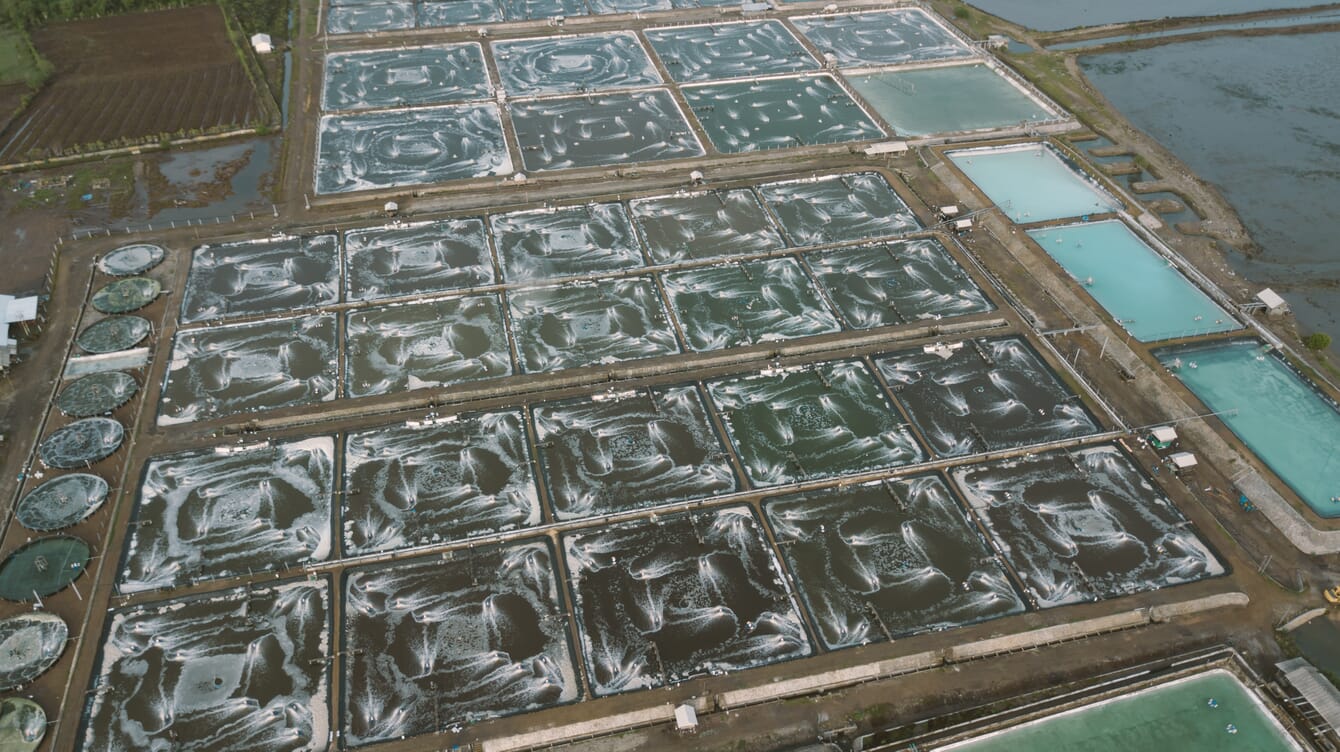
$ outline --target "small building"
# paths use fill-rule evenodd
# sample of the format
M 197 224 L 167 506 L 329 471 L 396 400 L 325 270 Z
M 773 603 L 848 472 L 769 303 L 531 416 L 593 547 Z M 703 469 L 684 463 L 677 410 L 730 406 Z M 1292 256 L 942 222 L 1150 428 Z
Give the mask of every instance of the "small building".
M 1194 454 L 1187 452 L 1180 452 L 1169 455 L 1168 459 L 1175 472 L 1180 472 L 1188 470 L 1196 466 L 1198 461 Z
M 958 216 L 961 212 L 959 205 L 946 205 L 938 208 L 938 213 L 941 219 L 950 219 Z
M 1149 436 L 1149 441 L 1155 448 L 1160 450 L 1169 448 L 1176 442 L 1178 435 L 1175 429 L 1171 426 L 1161 426 L 1151 429 Z
M 1257 301 L 1263 305 L 1268 315 L 1274 316 L 1281 315 L 1288 311 L 1287 302 L 1279 295 L 1269 288 L 1265 288 L 1258 292 L 1256 296 Z
M 12 359 L 17 353 L 17 341 L 9 336 L 9 325 L 15 323 L 25 323 L 37 319 L 37 298 L 33 296 L 22 298 L 18 298 L 8 295 L 0 295 L 0 369 L 9 368 Z
M 270 54 L 273 50 L 273 45 L 271 35 L 264 33 L 255 33 L 250 38 L 250 43 L 257 54 Z
M 1000 34 L 991 34 L 987 37 L 986 44 L 987 47 L 994 50 L 1000 50 L 1008 47 L 1010 40 L 1008 36 Z
M 953 228 L 955 232 L 965 232 L 971 229 L 973 225 L 973 220 L 970 218 L 961 218 L 953 221 Z
M 1340 724 L 1340 691 L 1305 658 L 1296 658 L 1275 664 L 1280 674 L 1280 684 L 1287 703 L 1293 706 L 1318 733 L 1335 740 Z
M 676 728 L 680 733 L 689 734 L 696 733 L 698 725 L 695 708 L 692 704 L 687 703 L 679 705 L 675 709 L 675 714 Z
M 874 144 L 864 149 L 863 153 L 867 156 L 878 156 L 882 155 L 899 156 L 907 154 L 909 150 L 908 144 L 905 141 L 899 140 Z
M 389 201 L 384 204 L 384 212 L 389 217 L 394 217 L 398 215 L 399 211 L 398 203 L 393 201 Z

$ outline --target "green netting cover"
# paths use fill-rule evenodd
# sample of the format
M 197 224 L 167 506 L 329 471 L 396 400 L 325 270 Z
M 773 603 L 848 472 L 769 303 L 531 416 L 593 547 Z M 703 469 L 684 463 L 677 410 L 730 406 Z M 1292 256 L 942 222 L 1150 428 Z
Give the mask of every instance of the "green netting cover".
M 90 555 L 90 547 L 82 540 L 72 536 L 53 536 L 36 540 L 11 553 L 0 565 L 0 597 L 11 601 L 28 602 L 60 592 L 83 573 Z
M 80 420 L 59 429 L 42 441 L 38 449 L 39 455 L 46 466 L 61 469 L 74 469 L 88 465 L 108 457 L 118 449 L 124 437 L 124 428 L 118 421 L 100 417 Z
M 75 380 L 63 389 L 57 398 L 56 405 L 61 412 L 68 416 L 80 418 L 107 414 L 129 401 L 138 389 L 138 384 L 130 374 L 117 371 L 110 371 L 94 374 Z
M 104 354 L 128 349 L 139 343 L 150 333 L 152 326 L 148 320 L 137 316 L 112 316 L 94 323 L 81 332 L 76 341 L 80 348 L 89 354 Z
M 39 532 L 49 532 L 70 526 L 88 517 L 106 501 L 109 488 L 108 483 L 100 477 L 85 473 L 74 473 L 57 477 L 43 483 L 25 495 L 19 502 L 16 509 L 16 518 L 27 529 Z
M 67 625 L 57 616 L 47 613 L 20 614 L 0 622 L 0 690 L 16 689 L 29 683 L 47 670 L 59 659 L 65 648 L 69 634 Z
M 19 697 L 8 697 L 0 701 L 0 752 L 31 752 L 36 749 L 44 737 L 48 718 L 40 705 L 30 699 Z
M 127 276 L 140 274 L 152 268 L 162 261 L 165 256 L 165 251 L 162 247 L 151 244 L 133 244 L 114 249 L 103 256 L 97 264 L 104 273 L 115 276 Z
M 113 281 L 94 293 L 92 300 L 93 307 L 100 312 L 109 314 L 126 313 L 139 309 L 153 301 L 161 291 L 161 285 L 157 280 L 145 277 L 132 277 Z

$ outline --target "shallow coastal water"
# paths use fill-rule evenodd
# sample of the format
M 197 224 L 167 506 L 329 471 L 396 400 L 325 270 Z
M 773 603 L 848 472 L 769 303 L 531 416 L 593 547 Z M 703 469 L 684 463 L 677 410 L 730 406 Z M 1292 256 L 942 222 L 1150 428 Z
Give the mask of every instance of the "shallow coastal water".
M 1230 37 L 1166 45 L 1143 50 L 1081 58 L 1087 77 L 1129 120 L 1171 150 L 1197 174 L 1220 189 L 1239 214 L 1262 252 L 1255 256 L 1228 255 L 1232 267 L 1255 284 L 1269 286 L 1285 296 L 1306 331 L 1324 331 L 1340 337 L 1340 255 L 1333 240 L 1340 229 L 1340 205 L 1333 199 L 1340 191 L 1340 83 L 1340 32 L 1282 36 Z
M 1242 13 L 1280 8 L 1303 8 L 1319 4 L 1316 0 L 1179 0 L 1175 4 L 1163 0 L 1125 0 L 1119 3 L 1108 0 L 1069 0 L 1065 3 L 1043 2 L 1036 0 L 972 0 L 972 5 L 1016 23 L 1040 30 L 1056 30 L 1077 27 L 1174 17 L 1187 17 Z

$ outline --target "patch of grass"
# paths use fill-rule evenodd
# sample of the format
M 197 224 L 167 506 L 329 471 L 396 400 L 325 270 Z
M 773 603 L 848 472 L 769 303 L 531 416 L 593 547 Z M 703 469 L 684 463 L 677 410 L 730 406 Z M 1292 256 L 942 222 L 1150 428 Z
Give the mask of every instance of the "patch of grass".
M 17 29 L 0 28 L 0 85 L 24 84 L 32 89 L 37 89 L 53 70 L 50 63 L 37 54 L 25 32 Z
M 29 208 L 61 206 L 70 212 L 94 206 L 107 207 L 113 215 L 124 212 L 133 200 L 135 191 L 133 163 L 130 159 L 114 159 L 69 167 L 62 180 L 49 180 L 41 188 L 30 188 L 20 201 L 20 205 Z M 92 198 L 85 202 L 83 196 L 91 194 Z

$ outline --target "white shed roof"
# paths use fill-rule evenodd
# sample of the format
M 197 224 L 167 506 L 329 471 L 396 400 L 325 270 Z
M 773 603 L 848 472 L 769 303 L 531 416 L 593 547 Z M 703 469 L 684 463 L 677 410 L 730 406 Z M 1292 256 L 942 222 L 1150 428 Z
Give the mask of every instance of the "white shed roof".
M 885 154 L 903 154 L 909 151 L 908 144 L 904 141 L 898 140 L 873 144 L 865 149 L 864 153 L 869 156 Z
M 1279 295 L 1269 288 L 1265 288 L 1258 292 L 1256 296 L 1259 301 L 1265 304 L 1268 309 L 1275 309 L 1285 305 L 1286 301 Z
M 1176 430 L 1171 426 L 1161 426 L 1153 428 L 1150 434 L 1156 441 L 1168 443 L 1175 441 L 1178 437 Z
M 7 323 L 14 323 L 33 320 L 37 315 L 37 298 L 33 296 L 22 298 L 17 298 L 7 295 L 0 295 L 0 321 Z
M 1177 469 L 1185 469 L 1196 466 L 1198 462 L 1194 454 L 1187 452 L 1178 452 L 1169 456 L 1169 459 Z
M 675 708 L 676 727 L 680 730 L 695 730 L 698 724 L 694 707 L 689 704 L 681 704 Z

